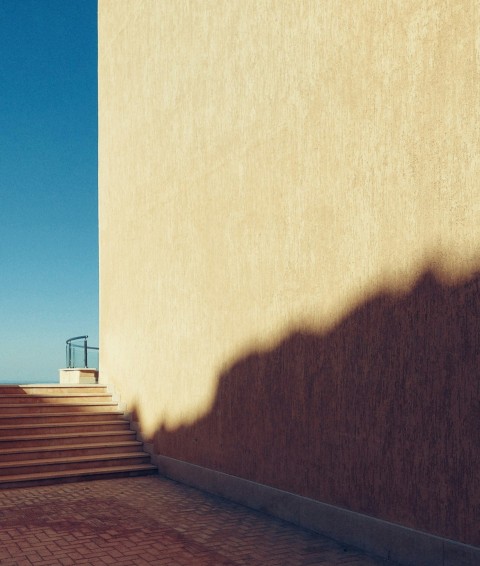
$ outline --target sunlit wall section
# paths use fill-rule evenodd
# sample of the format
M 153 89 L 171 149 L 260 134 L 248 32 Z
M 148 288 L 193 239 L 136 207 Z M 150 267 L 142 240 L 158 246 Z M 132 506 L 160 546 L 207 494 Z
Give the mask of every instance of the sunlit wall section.
M 475 1 L 277 1 L 255 0 L 207 1 L 99 0 L 100 309 L 102 380 L 115 384 L 161 453 L 478 545 L 461 512 L 468 507 L 469 477 L 444 463 L 458 457 L 453 436 L 441 449 L 425 437 L 427 455 L 413 462 L 428 510 L 419 514 L 409 505 L 418 495 L 410 485 L 394 496 L 406 502 L 391 510 L 386 477 L 406 474 L 397 464 L 414 447 L 414 428 L 422 424 L 420 414 L 438 411 L 431 418 L 458 423 L 458 435 L 475 420 L 471 412 L 466 420 L 459 415 L 461 394 L 424 406 L 422 400 L 451 386 L 448 377 L 468 380 L 465 371 L 446 373 L 445 367 L 462 363 L 461 351 L 474 369 L 474 318 L 465 315 L 465 301 L 477 313 L 474 272 L 478 264 L 480 236 L 479 7 Z M 449 520 L 427 506 L 427 476 L 439 449 L 442 504 L 456 500 L 458 518 Z M 394 453 L 387 472 L 373 455 L 387 452 L 391 435 Z M 474 465 L 473 438 L 462 439 L 462 457 Z M 336 404 L 347 409 L 322 420 L 320 409 Z M 356 453 L 348 443 L 365 448 L 368 460 L 355 464 Z M 434 344 L 455 348 L 449 363 Z M 470 381 L 459 388 L 474 398 L 479 392 Z M 464 487 L 447 484 L 456 472 Z M 372 428 L 361 432 L 360 416 Z M 407 443 L 396 437 L 400 423 Z M 415 389 L 418 403 L 404 393 Z M 410 354 L 420 361 L 410 366 Z

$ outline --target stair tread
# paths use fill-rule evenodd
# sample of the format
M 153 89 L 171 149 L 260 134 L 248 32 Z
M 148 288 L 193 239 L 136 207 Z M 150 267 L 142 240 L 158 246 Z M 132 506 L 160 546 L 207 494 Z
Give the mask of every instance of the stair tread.
M 0 431 L 5 430 L 35 429 L 61 427 L 76 427 L 91 426 L 95 427 L 107 425 L 120 425 L 124 426 L 129 422 L 126 420 L 110 420 L 108 421 L 102 421 L 101 423 L 95 422 L 69 423 L 54 423 L 32 424 L 10 425 L 0 425 Z
M 118 404 L 114 402 L 90 402 L 88 403 L 60 403 L 51 404 L 49 405 L 57 407 L 72 406 L 115 406 Z M 31 407 L 32 406 L 37 406 L 41 404 L 34 405 L 36 404 L 20 403 L 8 403 L 2 404 L 0 401 L 0 408 L 11 407 L 21 407 L 25 408 L 27 406 Z
M 103 383 L 2 383 L 0 386 L 0 392 L 4 388 L 9 388 L 16 387 L 20 389 L 23 387 L 28 387 L 31 389 L 46 389 L 50 388 L 55 389 L 88 389 L 92 388 L 105 389 L 107 386 Z
M 149 453 L 141 452 L 134 453 L 130 452 L 123 452 L 121 453 L 78 456 L 63 458 L 35 459 L 18 462 L 0 462 L 0 469 L 14 468 L 18 467 L 39 465 L 62 464 L 78 463 L 92 461 L 100 461 L 121 459 L 149 457 Z
M 54 472 L 46 472 L 26 474 L 16 474 L 16 475 L 0 477 L 0 484 L 5 483 L 9 483 L 33 480 L 54 479 L 65 477 L 86 477 L 90 475 L 97 475 L 104 474 L 113 475 L 119 472 L 151 471 L 154 472 L 158 469 L 152 464 L 135 464 L 130 466 L 117 466 L 106 468 L 94 468 L 86 470 L 66 470 Z
M 126 434 L 130 432 L 133 435 L 137 434 L 129 429 L 122 431 L 108 431 L 98 432 L 80 433 L 58 434 L 30 435 L 21 436 L 17 437 L 10 437 L 0 438 L 0 442 L 5 441 L 25 440 L 48 439 L 62 438 L 83 437 L 101 436 L 110 435 L 112 436 L 117 435 L 122 435 Z
M 23 454 L 32 452 L 33 453 L 58 451 L 81 450 L 85 450 L 102 448 L 121 447 L 137 447 L 143 444 L 142 442 L 137 440 L 129 440 L 120 442 L 99 443 L 83 444 L 62 446 L 64 445 L 57 446 L 33 447 L 16 448 L 0 450 L 0 454 L 5 455 Z
M 16 397 L 24 398 L 24 397 L 47 398 L 60 398 L 72 396 L 73 397 L 100 397 L 104 396 L 107 397 L 111 397 L 111 394 L 107 393 L 84 393 L 76 392 L 72 395 L 71 393 L 2 393 L 0 389 L 0 398 L 5 397 L 11 398 Z
M 84 413 L 73 413 L 66 412 L 64 413 L 12 413 L 8 415 L 0 415 L 0 418 L 5 419 L 13 419 L 17 417 L 20 419 L 52 417 L 68 417 L 81 415 L 85 416 Z M 123 411 L 97 411 L 94 413 L 89 414 L 95 416 L 102 415 L 123 415 L 126 413 Z

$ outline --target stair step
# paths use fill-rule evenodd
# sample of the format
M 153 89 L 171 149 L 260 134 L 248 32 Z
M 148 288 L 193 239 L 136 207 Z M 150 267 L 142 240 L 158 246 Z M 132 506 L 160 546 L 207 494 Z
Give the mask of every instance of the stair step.
M 150 456 L 144 451 L 142 442 L 136 440 L 136 432 L 130 429 L 130 423 L 105 386 L 101 385 L 12 385 L 0 386 L 0 488 L 27 486 L 156 473 L 158 469 L 150 463 Z
M 0 395 L 14 394 L 18 394 L 22 393 L 30 395 L 41 394 L 65 394 L 69 395 L 76 392 L 85 393 L 104 394 L 108 393 L 108 388 L 104 385 L 93 384 L 89 385 L 71 384 L 73 385 L 59 384 L 35 384 L 30 385 L 0 385 Z
M 136 436 L 136 432 L 129 430 L 120 431 L 87 433 L 79 433 L 40 435 L 10 437 L 5 439 L 0 439 L 0 451 L 18 447 L 31 447 L 36 446 L 40 447 L 49 446 L 65 446 L 75 444 L 86 444 L 94 442 L 116 442 L 130 440 L 135 440 Z
M 87 470 L 93 467 L 110 468 L 108 467 L 148 464 L 150 463 L 149 455 L 145 453 L 122 453 L 120 454 L 106 454 L 87 456 L 80 456 L 67 458 L 37 459 L 20 462 L 4 462 L 0 463 L 0 477 L 7 477 L 11 475 L 21 475 L 29 473 L 54 472 L 58 471 L 73 470 L 78 471 L 83 470 Z
M 61 446 L 29 447 L 8 449 L 0 451 L 0 462 L 16 462 L 34 459 L 38 460 L 42 459 L 61 458 L 66 458 L 78 456 L 90 456 L 103 454 L 130 453 L 143 453 L 143 447 L 142 442 L 135 440 L 128 440 L 130 441 L 104 443 L 82 444 L 78 445 L 74 444 L 62 447 Z
M 68 412 L 31 414 L 33 413 L 17 413 L 6 415 L 0 415 L 0 426 L 7 426 L 19 423 L 32 424 L 68 423 L 97 422 L 110 421 L 114 419 L 119 421 L 126 420 L 124 413 L 121 411 L 98 411 L 96 412 L 80 412 L 74 413 Z
M 31 436 L 33 430 L 39 434 L 53 434 L 57 433 L 61 434 L 66 433 L 87 433 L 91 431 L 100 432 L 124 430 L 129 430 L 130 426 L 129 422 L 125 420 L 118 420 L 116 421 L 108 421 L 100 423 L 73 423 L 51 424 L 27 424 L 4 426 L 0 426 L 0 439 L 5 439 L 10 437 Z
M 107 402 L 103 403 L 99 402 L 93 403 L 72 403 L 32 404 L 28 405 L 28 411 L 32 413 L 53 413 L 70 411 L 75 412 L 115 411 L 118 410 L 118 404 L 111 402 Z M 0 414 L 7 415 L 25 411 L 26 405 L 24 404 L 5 404 L 0 401 Z
M 2 405 L 11 404 L 19 404 L 23 405 L 38 404 L 56 404 L 58 403 L 63 404 L 96 403 L 112 402 L 112 396 L 109 394 L 93 394 L 89 393 L 81 394 L 78 393 L 74 395 L 58 394 L 36 394 L 32 395 L 22 394 L 14 394 L 0 395 L 0 402 Z
M 0 478 L 0 488 L 27 487 L 56 483 L 60 480 L 67 482 L 86 481 L 96 479 L 156 474 L 158 470 L 154 465 L 148 464 L 141 464 L 143 465 L 119 466 L 107 468 L 94 468 L 80 472 L 73 470 L 65 470 L 60 472 L 50 473 L 34 473 L 11 476 L 4 478 Z

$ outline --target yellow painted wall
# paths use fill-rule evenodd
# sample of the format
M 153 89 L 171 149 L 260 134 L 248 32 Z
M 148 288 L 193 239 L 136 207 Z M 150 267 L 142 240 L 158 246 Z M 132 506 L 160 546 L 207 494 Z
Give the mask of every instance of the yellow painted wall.
M 385 354 L 377 340 L 401 318 L 409 321 L 409 338 L 396 337 L 399 357 L 409 351 L 432 360 L 430 379 L 448 363 L 430 348 L 410 350 L 401 341 L 411 341 L 419 317 L 429 318 L 422 282 L 432 279 L 433 305 L 450 313 L 421 328 L 432 336 L 425 343 L 436 344 L 435 326 L 440 326 L 441 343 L 449 345 L 452 316 L 457 325 L 455 363 L 462 364 L 462 351 L 475 369 L 470 337 L 477 319 L 465 315 L 465 301 L 479 264 L 480 130 L 480 6 L 473 0 L 256 1 L 99 0 L 99 156 L 101 380 L 113 383 L 137 413 L 146 434 L 154 438 L 159 451 L 231 473 L 476 544 L 465 517 L 456 517 L 455 525 L 405 509 L 386 517 L 386 505 L 369 508 L 325 484 L 320 491 L 314 486 L 321 463 L 297 456 L 310 450 L 301 424 L 286 427 L 290 432 L 263 426 L 257 445 L 268 446 L 266 434 L 283 436 L 282 459 L 294 452 L 300 469 L 286 468 L 275 481 L 276 454 L 253 454 L 256 463 L 243 472 L 234 449 L 218 450 L 217 437 L 241 445 L 240 434 L 256 436 L 254 398 L 234 393 L 222 407 L 218 404 L 219 380 L 251 355 L 266 359 L 296 335 L 335 336 L 359 311 L 363 313 L 360 328 L 377 346 L 374 355 L 366 342 L 356 352 L 363 372 L 384 371 L 372 381 L 394 383 L 389 393 L 403 391 L 402 376 L 371 358 Z M 446 414 L 446 404 L 420 409 L 442 412 L 443 424 L 456 419 L 460 427 L 478 425 L 478 389 L 469 381 L 465 388 L 476 405 L 464 407 L 468 420 Z M 450 503 L 454 492 L 466 508 L 467 493 L 478 495 L 478 484 L 452 488 L 446 467 L 438 488 Z M 195 449 L 193 434 L 181 434 L 182 444 L 162 437 L 207 422 L 215 410 L 218 415 L 202 433 L 203 445 Z M 288 405 L 289 374 L 276 368 L 280 390 L 269 399 L 282 410 Z M 316 387 L 297 399 L 294 414 L 306 415 L 316 431 L 322 424 L 320 416 L 304 404 Z M 381 297 L 396 302 L 392 310 L 384 305 L 381 330 L 372 327 L 371 307 Z M 244 423 L 221 420 L 227 404 L 243 404 Z M 472 437 L 462 448 L 467 467 L 477 461 Z M 334 341 L 337 357 L 345 356 L 346 340 Z M 458 458 L 453 443 L 444 455 L 445 462 Z M 316 367 L 315 376 L 334 375 L 336 370 Z M 250 379 L 268 373 L 259 361 Z M 396 426 L 395 418 L 382 431 L 384 441 Z M 354 403 L 370 405 L 365 390 Z M 416 402 L 403 398 L 402 415 Z M 433 464 L 417 462 L 420 475 Z M 344 441 L 357 435 L 348 428 Z M 385 312 L 397 314 L 386 324 Z M 321 470 L 334 478 L 336 469 Z

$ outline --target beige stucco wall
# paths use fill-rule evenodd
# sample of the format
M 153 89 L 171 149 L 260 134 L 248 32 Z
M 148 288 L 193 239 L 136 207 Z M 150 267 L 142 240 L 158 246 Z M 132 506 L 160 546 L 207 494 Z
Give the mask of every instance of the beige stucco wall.
M 220 375 L 245 355 L 272 350 L 293 331 L 320 333 L 332 332 L 354 310 L 382 292 L 399 298 L 409 293 L 423 273 L 431 271 L 442 285 L 455 285 L 472 275 L 479 265 L 480 139 L 480 8 L 474 0 L 454 1 L 249 1 L 99 0 L 99 86 L 100 342 L 103 381 L 113 382 L 138 414 L 147 435 L 191 425 L 208 414 L 215 402 Z

